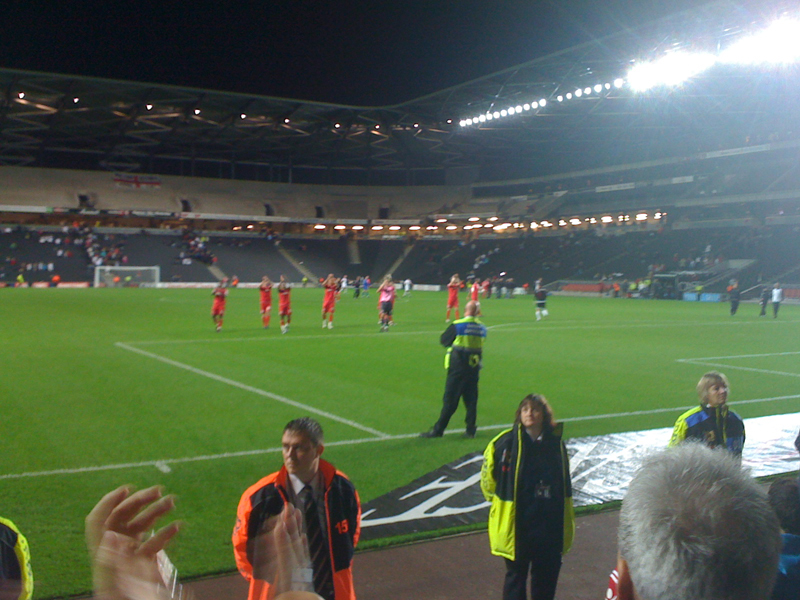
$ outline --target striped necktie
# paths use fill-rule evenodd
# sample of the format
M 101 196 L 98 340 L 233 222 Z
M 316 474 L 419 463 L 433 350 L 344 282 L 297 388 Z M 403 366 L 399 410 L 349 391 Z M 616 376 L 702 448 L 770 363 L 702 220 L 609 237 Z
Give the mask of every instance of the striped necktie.
M 311 486 L 305 486 L 299 495 L 303 508 L 303 513 L 311 560 L 313 567 L 314 588 L 317 593 L 327 600 L 334 600 L 334 590 L 329 552 L 321 527 L 317 503 L 314 498 Z

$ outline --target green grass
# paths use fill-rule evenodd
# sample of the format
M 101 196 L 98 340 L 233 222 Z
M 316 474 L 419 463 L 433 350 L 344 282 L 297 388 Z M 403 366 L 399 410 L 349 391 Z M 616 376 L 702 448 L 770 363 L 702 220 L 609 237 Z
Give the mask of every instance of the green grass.
M 396 327 L 384 335 L 378 332 L 375 294 L 357 301 L 348 296 L 338 305 L 334 331 L 320 329 L 321 290 L 296 290 L 293 294 L 294 321 L 289 335 L 281 336 L 276 319 L 268 332 L 260 327 L 257 290 L 231 290 L 223 333 L 212 331 L 209 290 L 82 290 L 4 289 L 0 352 L 3 367 L 0 451 L 0 514 L 15 521 L 31 542 L 37 599 L 76 594 L 89 589 L 89 574 L 82 539 L 83 517 L 103 493 L 123 483 L 160 484 L 179 496 L 177 516 L 188 524 L 170 553 L 184 577 L 234 570 L 229 538 L 238 500 L 245 488 L 281 464 L 277 448 L 284 423 L 309 411 L 175 365 L 184 365 L 321 410 L 341 418 L 320 417 L 329 444 L 324 455 L 351 476 L 366 502 L 469 452 L 483 448 L 503 424 L 509 423 L 519 399 L 534 390 L 550 398 L 559 419 L 693 405 L 695 382 L 709 367 L 675 361 L 682 358 L 761 354 L 796 350 L 800 308 L 784 305 L 779 319 L 758 318 L 755 305 L 743 305 L 734 319 L 721 304 L 550 297 L 550 318 L 536 324 L 531 299 L 489 300 L 482 303 L 489 332 L 481 381 L 479 426 L 499 426 L 479 433 L 477 440 L 402 438 L 342 445 L 332 443 L 375 437 L 347 421 L 397 437 L 428 429 L 439 412 L 445 372 L 438 337 L 444 326 L 445 294 L 417 292 L 409 301 L 397 300 Z M 799 373 L 796 356 L 718 360 L 732 381 L 731 401 L 796 394 L 797 378 L 731 368 L 736 366 Z M 671 426 L 679 411 L 625 416 L 566 423 L 567 437 Z M 264 453 L 172 463 L 168 474 L 150 466 L 68 473 L 40 474 L 47 471 L 235 453 L 261 449 Z M 743 417 L 798 412 L 797 398 L 737 406 Z M 114 343 L 123 342 L 174 363 L 132 352 Z M 451 421 L 451 428 L 463 428 L 462 408 Z M 37 476 L 8 478 L 3 475 L 22 473 Z

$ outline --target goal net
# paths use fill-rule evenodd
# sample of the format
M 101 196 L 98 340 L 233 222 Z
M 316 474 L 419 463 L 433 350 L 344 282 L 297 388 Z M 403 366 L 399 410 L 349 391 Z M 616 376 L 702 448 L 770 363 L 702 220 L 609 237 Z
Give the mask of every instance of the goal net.
M 156 287 L 160 282 L 160 266 L 154 266 L 126 267 L 96 266 L 94 273 L 94 287 Z

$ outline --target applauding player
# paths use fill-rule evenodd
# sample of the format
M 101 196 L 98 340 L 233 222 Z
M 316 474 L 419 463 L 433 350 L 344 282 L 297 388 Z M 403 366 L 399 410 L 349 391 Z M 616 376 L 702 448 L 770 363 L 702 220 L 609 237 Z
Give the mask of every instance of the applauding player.
M 323 300 L 322 313 L 322 328 L 332 329 L 333 327 L 332 321 L 334 317 L 335 305 L 339 288 L 339 281 L 331 272 L 323 283 L 323 287 L 325 288 L 325 295 Z M 327 325 L 326 324 L 326 317 L 328 318 Z
M 211 315 L 216 327 L 216 331 L 219 332 L 222 330 L 223 321 L 226 304 L 226 299 L 228 292 L 226 286 L 228 279 L 224 277 L 213 290 L 212 295 L 214 299 L 213 302 Z
M 458 293 L 461 288 L 461 281 L 457 273 L 452 276 L 448 286 L 448 299 L 446 315 L 446 322 L 450 322 L 451 309 L 455 309 L 455 318 L 459 319 L 459 300 Z
M 393 307 L 396 296 L 396 289 L 392 280 L 391 275 L 386 275 L 378 290 L 380 307 L 381 332 L 387 332 L 392 319 Z
M 262 281 L 259 287 L 260 293 L 262 323 L 264 328 L 267 329 L 270 323 L 272 295 L 271 296 L 272 283 L 268 276 L 263 276 Z
M 280 281 L 278 286 L 279 304 L 279 315 L 280 319 L 281 333 L 284 334 L 288 332 L 291 319 L 291 300 L 290 298 L 291 288 L 286 280 L 284 275 L 280 275 Z

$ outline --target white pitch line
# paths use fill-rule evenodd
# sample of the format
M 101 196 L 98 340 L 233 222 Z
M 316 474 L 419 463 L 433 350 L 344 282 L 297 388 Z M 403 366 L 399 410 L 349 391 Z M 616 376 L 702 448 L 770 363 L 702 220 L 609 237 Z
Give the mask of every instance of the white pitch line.
M 17 479 L 58 475 L 68 475 L 92 472 L 150 467 L 158 468 L 162 472 L 171 465 L 259 455 L 281 452 L 281 447 L 263 449 L 249 450 L 191 457 L 164 459 L 136 462 L 31 472 L 4 474 L 0 476 L 0 480 Z M 684 407 L 662 408 L 648 410 L 565 418 L 560 420 L 564 422 L 574 422 L 625 417 L 687 410 L 695 405 Z M 379 437 L 344 440 L 326 443 L 325 446 L 352 446 L 369 443 L 395 441 L 420 437 L 418 433 L 387 435 Z M 786 399 L 800 398 L 799 395 L 765 398 L 736 401 L 733 405 L 740 404 L 761 403 Z M 511 424 L 497 424 L 478 427 L 478 431 L 501 430 L 511 427 Z M 445 435 L 455 435 L 463 432 L 454 429 L 445 432 Z M 425 443 L 437 443 L 428 439 Z
M 183 369 L 198 375 L 262 396 L 272 399 L 277 401 L 355 428 L 381 438 L 388 437 L 388 434 L 360 424 L 356 422 L 290 399 L 213 373 L 137 348 L 118 341 L 115 346 L 159 361 L 172 366 Z
M 735 355 L 725 356 L 703 357 L 677 359 L 677 362 L 686 362 L 710 360 L 723 360 L 747 358 L 756 358 L 776 356 L 799 355 L 800 351 L 790 351 L 786 352 L 766 353 L 757 354 Z
M 765 374 L 795 377 L 795 378 L 800 377 L 800 373 L 795 373 L 749 367 L 732 365 L 727 363 L 720 363 L 692 360 L 684 360 L 683 363 L 708 366 L 720 368 L 738 370 L 761 373 Z
M 487 329 L 504 333 L 513 333 L 523 330 L 538 330 L 543 333 L 562 331 L 581 330 L 626 329 L 672 327 L 738 326 L 753 325 L 774 325 L 798 324 L 800 321 L 780 321 L 726 322 L 702 321 L 698 322 L 686 321 L 651 322 L 647 321 L 603 324 L 547 325 L 532 321 L 527 323 L 517 323 L 490 325 Z M 393 330 L 388 336 L 379 332 L 369 333 L 341 333 L 341 329 L 334 333 L 320 334 L 254 337 L 244 337 L 230 338 L 220 337 L 185 340 L 153 340 L 118 342 L 136 346 L 155 345 L 166 345 L 255 342 L 277 342 L 284 343 L 292 340 L 321 339 L 335 340 L 346 338 L 380 337 L 387 339 L 400 336 L 431 335 L 439 336 L 440 330 L 402 331 Z M 525 325 L 512 329 L 507 328 L 513 325 Z M 578 321 L 570 320 L 562 323 L 579 323 Z

